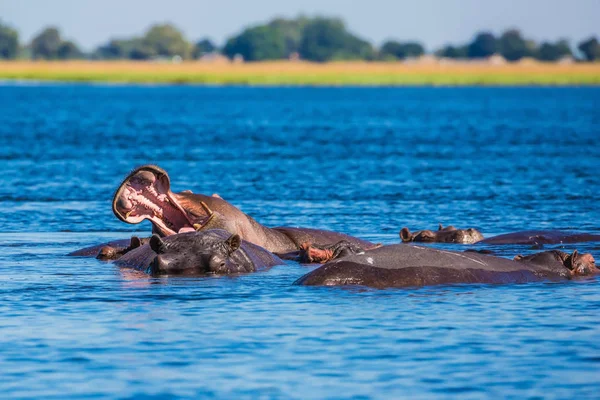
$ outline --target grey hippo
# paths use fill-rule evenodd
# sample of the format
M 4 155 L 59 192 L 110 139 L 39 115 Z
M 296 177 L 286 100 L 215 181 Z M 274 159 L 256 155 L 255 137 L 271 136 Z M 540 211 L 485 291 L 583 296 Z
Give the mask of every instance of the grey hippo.
M 548 280 L 558 281 L 570 279 L 577 276 L 598 274 L 592 254 L 580 254 L 575 251 L 571 254 L 555 250 L 524 257 L 519 256 L 513 260 L 471 252 L 462 253 L 404 244 L 385 246 L 367 251 L 350 251 L 341 257 L 328 262 L 296 281 L 297 285 L 338 286 L 356 285 L 378 288 L 427 286 L 444 284 L 475 283 L 497 284 L 504 283 L 521 283 Z
M 470 244 L 509 245 L 507 244 L 526 245 L 563 244 L 568 244 L 597 241 L 600 242 L 600 234 L 583 233 L 555 230 L 528 230 L 509 233 L 491 237 L 486 239 L 478 230 L 473 228 L 463 229 L 458 229 L 453 226 L 444 227 L 440 224 L 438 230 L 424 230 L 412 232 L 406 227 L 402 228 L 399 235 L 402 242 L 447 243 Z
M 173 235 L 163 238 L 154 234 L 147 243 L 131 250 L 116 260 L 115 264 L 121 267 L 131 268 L 153 275 L 224 275 L 254 272 L 285 263 L 279 257 L 261 247 L 243 240 L 236 234 L 232 234 L 226 231 L 217 229 L 196 232 L 192 231 Z

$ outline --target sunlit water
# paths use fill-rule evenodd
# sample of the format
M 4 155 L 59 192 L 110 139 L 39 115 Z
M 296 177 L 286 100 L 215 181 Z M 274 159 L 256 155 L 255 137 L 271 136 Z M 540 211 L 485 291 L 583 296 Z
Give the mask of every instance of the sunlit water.
M 113 191 L 130 168 L 154 162 L 169 171 L 174 189 L 219 194 L 266 225 L 313 226 L 341 231 L 382 243 L 397 243 L 399 228 L 436 228 L 438 223 L 478 228 L 487 236 L 518 230 L 561 228 L 600 233 L 600 89 L 509 88 L 505 89 L 363 89 L 58 86 L 0 86 L 0 271 L 0 397 L 46 398 L 83 397 L 106 398 L 167 398 L 190 397 L 249 398 L 368 398 L 513 397 L 597 398 L 600 388 L 600 280 L 554 284 L 445 286 L 406 290 L 298 287 L 291 284 L 311 269 L 292 262 L 265 272 L 230 278 L 151 278 L 91 259 L 65 257 L 66 253 L 84 246 L 150 232 L 149 225 L 126 225 L 113 217 L 110 206 Z M 600 259 L 600 242 L 549 248 L 590 251 Z M 492 248 L 507 257 L 535 251 L 524 245 Z

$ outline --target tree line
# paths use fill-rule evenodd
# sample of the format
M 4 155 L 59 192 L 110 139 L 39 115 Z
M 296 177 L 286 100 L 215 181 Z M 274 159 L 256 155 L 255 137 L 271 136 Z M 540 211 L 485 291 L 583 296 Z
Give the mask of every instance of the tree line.
M 83 52 L 73 41 L 64 39 L 57 27 L 47 27 L 37 34 L 29 44 L 21 44 L 17 30 L 0 20 L 0 59 L 39 59 L 52 60 L 85 59 L 112 60 L 121 59 L 144 60 L 178 57 L 182 59 L 198 59 L 207 54 L 219 53 L 231 59 L 241 58 L 246 61 L 263 61 L 296 58 L 317 62 L 341 60 L 400 60 L 419 57 L 426 53 L 424 46 L 414 41 L 387 40 L 379 48 L 349 31 L 343 21 L 338 18 L 300 16 L 294 19 L 276 18 L 266 23 L 249 27 L 227 39 L 224 45 L 220 47 L 206 37 L 192 44 L 173 24 L 159 24 L 151 26 L 142 36 L 123 39 L 112 39 L 89 53 Z M 456 59 L 480 59 L 499 54 L 509 61 L 516 61 L 528 57 L 544 61 L 557 61 L 565 57 L 575 57 L 575 53 L 567 40 L 537 43 L 523 36 L 519 30 L 511 29 L 497 36 L 490 32 L 479 32 L 471 42 L 458 45 L 449 45 L 435 51 L 435 56 Z M 596 37 L 591 37 L 576 45 L 582 59 L 588 61 L 600 61 L 600 43 Z

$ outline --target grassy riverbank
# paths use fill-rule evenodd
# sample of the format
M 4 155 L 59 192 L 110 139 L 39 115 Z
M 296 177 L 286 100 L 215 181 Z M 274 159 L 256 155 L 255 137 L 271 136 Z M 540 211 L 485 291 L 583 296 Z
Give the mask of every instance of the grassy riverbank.
M 122 61 L 108 62 L 75 61 L 61 62 L 44 62 L 17 61 L 13 62 L 0 62 L 0 80 L 22 80 L 79 82 L 174 84 L 273 85 L 362 85 L 366 86 L 387 85 L 434 85 L 600 85 L 600 64 L 573 64 L 569 65 L 534 63 L 495 65 L 468 63 L 444 64 L 420 64 L 345 62 L 321 64 L 298 62 L 270 62 L 241 64 L 188 62 L 179 64 Z

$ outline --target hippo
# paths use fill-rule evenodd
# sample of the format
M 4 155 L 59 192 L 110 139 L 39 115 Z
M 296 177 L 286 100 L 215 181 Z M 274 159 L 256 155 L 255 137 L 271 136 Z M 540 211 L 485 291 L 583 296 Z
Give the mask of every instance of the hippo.
M 151 237 L 147 243 L 131 250 L 113 262 L 120 267 L 132 268 L 155 276 L 164 275 L 224 275 L 254 272 L 285 263 L 280 258 L 260 247 L 241 239 L 239 235 L 218 229 L 186 232 L 172 235 L 162 238 L 156 234 Z
M 463 229 L 457 229 L 452 226 L 444 227 L 440 224 L 437 231 L 427 230 L 412 232 L 405 226 L 399 233 L 402 242 L 413 242 L 475 244 L 504 245 L 508 244 L 527 245 L 562 244 L 569 244 L 594 241 L 600 241 L 600 234 L 580 233 L 555 230 L 532 230 L 520 231 L 496 236 L 485 239 L 483 235 L 477 230 L 473 228 Z
M 141 238 L 134 236 L 128 239 L 117 240 L 102 244 L 84 248 L 67 254 L 68 256 L 87 257 L 95 257 L 100 260 L 116 260 L 128 252 L 149 242 L 149 238 Z
M 479 241 L 480 244 L 499 245 L 511 244 L 524 245 L 564 244 L 568 244 L 597 241 L 600 242 L 600 234 L 581 233 L 555 230 L 527 230 L 495 236 Z
M 457 229 L 453 226 L 444 227 L 440 223 L 437 231 L 427 230 L 418 231 L 411 233 L 407 227 L 402 228 L 400 235 L 402 242 L 427 242 L 472 244 L 480 241 L 484 239 L 483 235 L 477 230 L 472 228 L 464 229 Z
M 600 272 L 595 265 L 594 258 L 589 254 L 580 255 L 575 251 L 570 255 L 559 251 L 545 252 L 513 260 L 477 253 L 462 253 L 404 244 L 396 244 L 345 256 L 329 262 L 298 279 L 294 284 L 316 286 L 364 286 L 376 288 L 393 288 L 427 286 L 445 284 L 466 284 L 481 283 L 486 284 L 521 283 L 547 280 L 556 281 L 568 280 L 575 276 L 596 274 Z
M 210 229 L 223 229 L 233 234 L 237 234 L 244 240 L 262 247 L 271 252 L 282 255 L 299 250 L 302 243 L 309 242 L 316 244 L 330 244 L 344 240 L 364 248 L 372 248 L 375 244 L 351 236 L 330 231 L 305 228 L 281 227 L 270 228 L 262 225 L 240 210 L 217 195 L 208 196 L 187 191 L 172 193 L 170 185 L 170 179 L 166 171 L 154 165 L 144 165 L 131 172 L 116 191 L 113 201 L 113 211 L 117 218 L 127 223 L 136 224 L 148 219 L 152 222 L 153 232 L 163 237 L 179 233 L 198 231 Z

